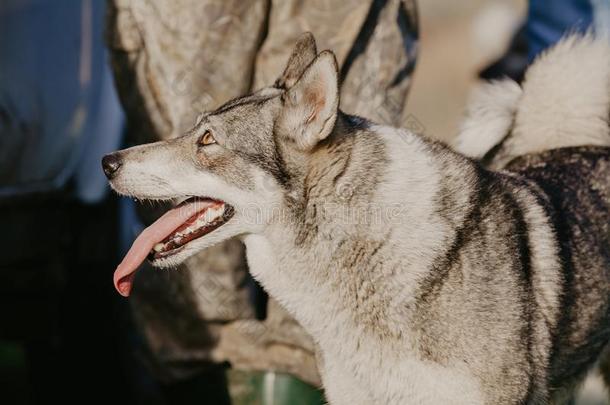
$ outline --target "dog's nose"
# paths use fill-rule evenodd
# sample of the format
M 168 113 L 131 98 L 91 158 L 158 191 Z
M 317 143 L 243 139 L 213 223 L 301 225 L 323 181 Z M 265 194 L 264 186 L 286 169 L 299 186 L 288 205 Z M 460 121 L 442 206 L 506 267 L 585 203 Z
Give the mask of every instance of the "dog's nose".
M 102 162 L 103 171 L 108 179 L 112 179 L 116 174 L 119 169 L 122 165 L 120 157 L 116 154 L 112 153 L 107 155 L 103 157 Z

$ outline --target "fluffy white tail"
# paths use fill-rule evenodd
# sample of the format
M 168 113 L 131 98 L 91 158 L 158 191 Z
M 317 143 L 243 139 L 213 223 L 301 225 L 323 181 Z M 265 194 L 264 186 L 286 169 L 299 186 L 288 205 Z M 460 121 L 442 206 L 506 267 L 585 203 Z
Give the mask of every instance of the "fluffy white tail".
M 516 156 L 562 147 L 585 145 L 610 145 L 610 131 L 608 121 L 610 117 L 610 45 L 606 39 L 597 39 L 592 35 L 570 35 L 541 55 L 528 69 L 521 87 L 509 80 L 485 84 L 476 92 L 467 110 L 467 114 L 460 131 L 454 142 L 455 150 L 480 160 L 485 154 L 491 167 L 499 168 Z

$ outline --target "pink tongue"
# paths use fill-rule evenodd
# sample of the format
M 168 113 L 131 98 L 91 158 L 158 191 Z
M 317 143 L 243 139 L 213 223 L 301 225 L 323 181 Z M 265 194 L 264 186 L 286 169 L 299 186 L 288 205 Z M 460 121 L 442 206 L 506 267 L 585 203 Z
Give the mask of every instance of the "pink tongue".
M 198 199 L 193 201 L 183 203 L 167 212 L 150 226 L 144 229 L 134 242 L 123 260 L 116 269 L 113 278 L 115 287 L 120 294 L 125 297 L 129 296 L 132 286 L 135 273 L 138 268 L 146 258 L 153 247 L 158 243 L 162 241 L 181 225 L 194 215 L 203 210 L 218 203 L 218 201 Z

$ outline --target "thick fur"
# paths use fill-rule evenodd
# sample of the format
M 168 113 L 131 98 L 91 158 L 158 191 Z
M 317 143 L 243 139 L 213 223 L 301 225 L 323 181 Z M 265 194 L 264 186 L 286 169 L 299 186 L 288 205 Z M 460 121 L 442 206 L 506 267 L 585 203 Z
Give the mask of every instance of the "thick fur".
M 516 156 L 568 146 L 597 145 L 610 146 L 610 137 L 608 133 L 610 69 L 610 46 L 606 39 L 596 39 L 591 35 L 575 35 L 567 38 L 538 58 L 527 73 L 523 87 L 510 80 L 482 84 L 473 93 L 461 129 L 453 144 L 455 150 L 479 160 L 488 167 L 497 169 L 504 168 Z M 599 370 L 608 388 L 610 386 L 610 355 L 607 350 L 600 360 Z M 572 389 L 562 389 L 563 397 L 566 403 L 572 398 L 578 383 L 574 383 Z M 597 392 L 586 391 L 586 395 L 607 396 L 597 388 Z
M 513 127 L 516 113 L 522 93 L 521 87 L 515 82 L 509 79 L 479 84 L 471 96 L 471 100 L 467 107 L 465 117 L 461 125 L 459 134 L 453 142 L 454 149 L 466 155 L 479 160 L 483 159 L 489 151 L 504 141 Z
M 606 39 L 597 39 L 591 35 L 575 35 L 566 38 L 538 58 L 526 73 L 522 87 L 508 79 L 499 82 L 483 84 L 473 95 L 460 131 L 453 143 L 454 150 L 477 159 L 485 159 L 485 163 L 494 168 L 501 168 L 514 158 L 521 155 L 562 147 L 588 145 L 610 146 L 610 136 L 608 121 L 610 114 L 610 45 Z
M 403 130 L 380 126 L 338 110 L 338 74 L 332 53 L 325 51 L 312 58 L 291 58 L 290 78 L 280 78 L 275 87 L 230 102 L 215 111 L 203 114 L 191 131 L 178 139 L 117 152 L 123 164 L 111 183 L 118 192 L 140 198 L 182 198 L 197 194 L 227 201 L 237 211 L 229 222 L 210 234 L 189 243 L 180 253 L 152 264 L 161 267 L 175 265 L 194 252 L 234 235 L 245 241 L 251 274 L 305 327 L 317 343 L 325 391 L 330 404 L 541 404 L 561 402 L 598 358 L 609 338 L 610 250 L 610 149 L 597 146 L 562 149 L 527 155 L 512 161 L 504 172 L 493 172 L 444 146 Z M 510 87 L 514 93 L 498 102 L 504 114 L 517 120 L 527 96 Z M 495 120 L 484 107 L 488 129 L 501 133 L 516 127 L 504 116 Z M 214 133 L 218 143 L 201 148 L 197 141 L 206 130 Z M 296 48 L 316 50 L 312 38 L 305 36 Z M 544 117 L 537 117 L 532 130 L 544 130 Z M 571 100 L 555 99 L 556 103 L 572 105 Z M 524 120 L 519 135 L 529 131 Z

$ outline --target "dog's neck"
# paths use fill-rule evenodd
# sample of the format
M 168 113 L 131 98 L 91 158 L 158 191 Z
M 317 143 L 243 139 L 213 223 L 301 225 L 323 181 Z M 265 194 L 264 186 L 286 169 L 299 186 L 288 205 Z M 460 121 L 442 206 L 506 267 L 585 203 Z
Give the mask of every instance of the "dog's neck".
M 406 337 L 408 325 L 412 302 L 404 302 L 404 297 L 415 297 L 419 287 L 419 279 L 428 273 L 444 240 L 452 237 L 455 224 L 463 220 L 467 196 L 459 196 L 460 184 L 468 178 L 451 179 L 447 185 L 445 177 L 455 163 L 468 167 L 471 163 L 420 137 L 400 130 L 362 124 L 346 128 L 350 131 L 336 132 L 309 157 L 307 172 L 303 176 L 298 197 L 291 197 L 287 203 L 288 215 L 270 224 L 264 235 L 250 235 L 245 238 L 251 271 L 267 290 L 297 318 L 320 344 L 327 340 L 337 341 L 336 336 L 348 330 L 390 338 Z M 443 195 L 444 201 L 439 201 L 439 190 L 450 195 Z M 439 205 L 450 203 L 450 210 Z

